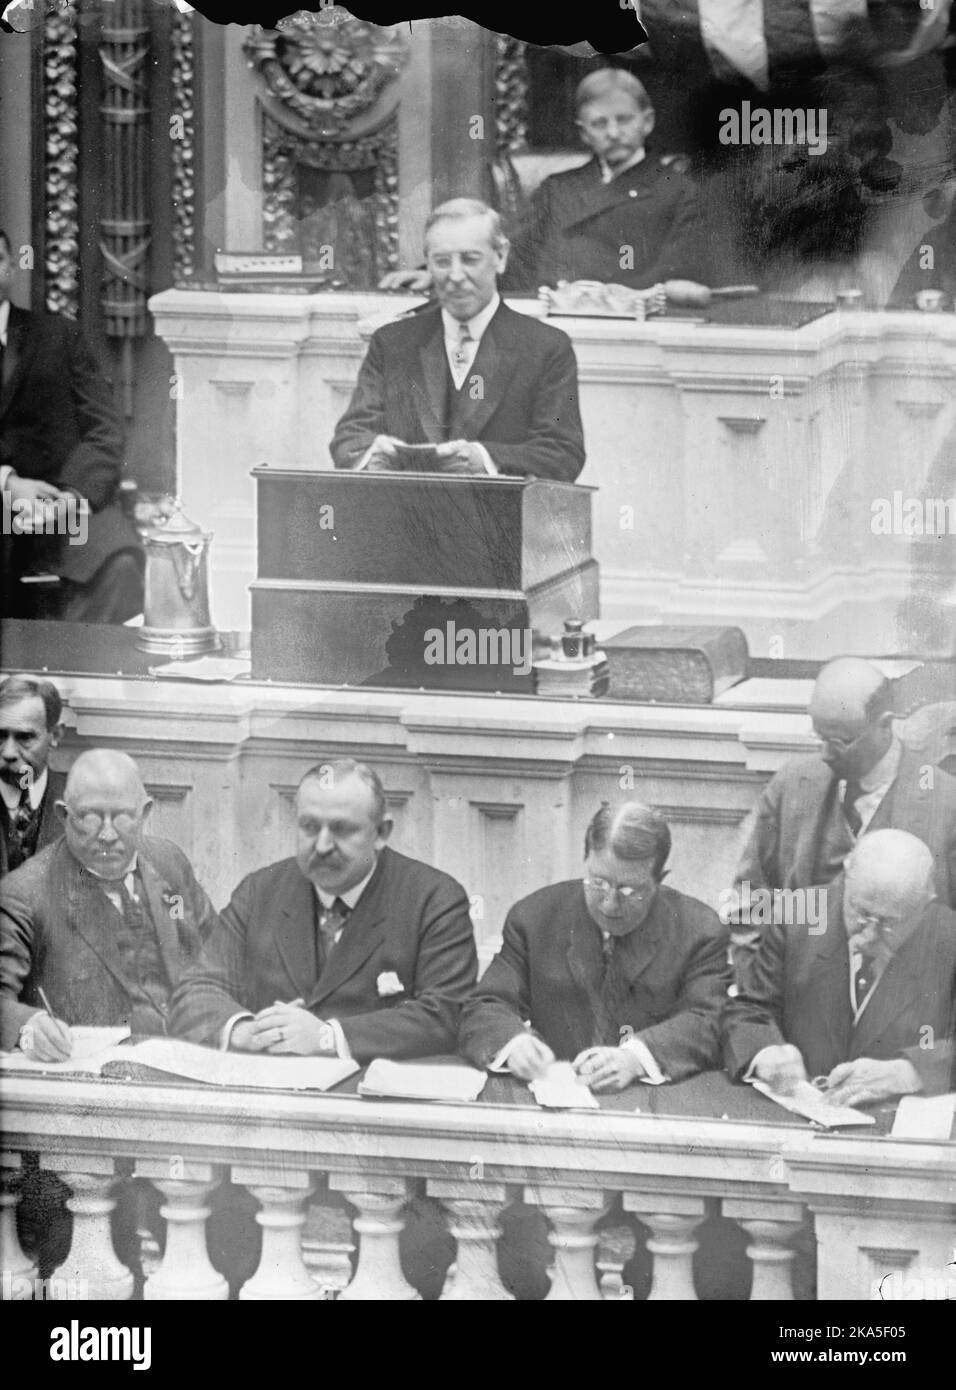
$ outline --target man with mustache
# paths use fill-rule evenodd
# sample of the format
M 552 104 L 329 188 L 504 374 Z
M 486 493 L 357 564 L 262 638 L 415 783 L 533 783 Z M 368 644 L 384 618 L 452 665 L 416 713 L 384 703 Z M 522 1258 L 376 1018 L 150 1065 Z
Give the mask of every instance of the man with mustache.
M 185 977 L 173 1003 L 173 1030 L 197 1042 L 257 1053 L 353 1057 L 362 1064 L 376 1057 L 406 1058 L 454 1052 L 459 1009 L 476 977 L 476 953 L 467 895 L 451 877 L 386 846 L 392 828 L 381 781 L 372 769 L 349 758 L 316 765 L 305 774 L 296 793 L 297 854 L 249 875 L 237 887 L 201 960 Z
M 847 657 L 831 660 L 818 674 L 809 708 L 814 730 L 824 746 L 819 754 L 789 760 L 771 779 L 758 800 L 735 878 L 743 901 L 749 888 L 788 889 L 825 885 L 838 875 L 845 859 L 861 836 L 884 827 L 904 830 L 924 841 L 933 855 L 937 894 L 942 902 L 956 907 L 956 780 L 903 744 L 893 729 L 891 685 L 876 667 L 861 658 Z
M 55 813 L 55 806 L 64 793 L 65 775 L 49 770 L 48 761 L 62 734 L 62 701 L 56 686 L 50 681 L 10 675 L 0 682 L 0 858 L 0 877 L 14 870 L 61 834 L 61 826 Z

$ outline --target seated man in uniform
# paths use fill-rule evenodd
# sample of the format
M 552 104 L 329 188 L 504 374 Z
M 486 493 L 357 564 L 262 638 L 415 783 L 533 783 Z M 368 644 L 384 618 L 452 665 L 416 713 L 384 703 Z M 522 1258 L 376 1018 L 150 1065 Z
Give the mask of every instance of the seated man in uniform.
M 337 468 L 386 472 L 401 464 L 402 445 L 434 445 L 428 467 L 451 473 L 532 476 L 571 482 L 580 474 L 585 458 L 578 401 L 577 362 L 569 339 L 561 330 L 509 309 L 500 299 L 496 280 L 507 264 L 509 246 L 496 213 L 477 200 L 456 199 L 436 207 L 426 223 L 425 250 L 439 305 L 382 327 L 372 336 L 350 405 L 338 423 L 329 448 Z
M 605 802 L 591 821 L 585 836 L 585 877 L 540 889 L 511 908 L 505 923 L 502 948 L 472 992 L 462 1014 L 458 1049 L 475 1064 L 532 1080 L 557 1059 L 567 1060 L 594 1091 L 617 1091 L 640 1079 L 655 1083 L 679 1080 L 718 1065 L 720 1016 L 730 982 L 726 934 L 714 912 L 699 901 L 662 884 L 671 842 L 669 827 L 658 812 L 636 801 L 613 807 Z
M 866 1104 L 912 1092 L 944 1093 L 950 1085 L 953 1041 L 951 1032 L 956 981 L 956 913 L 936 901 L 933 855 L 923 842 L 902 830 L 881 829 L 863 836 L 845 862 L 844 874 L 827 889 L 823 932 L 793 921 L 793 914 L 764 928 L 757 953 L 745 971 L 737 997 L 729 1001 L 722 1028 L 726 1067 L 733 1079 L 754 1075 L 783 1093 L 810 1076 L 826 1077 L 826 1094 L 840 1105 Z
M 655 113 L 644 86 L 625 69 L 604 68 L 585 76 L 576 90 L 577 130 L 594 157 L 582 166 L 547 176 L 533 195 L 513 239 L 513 250 L 503 284 L 507 291 L 535 294 L 540 286 L 587 279 L 643 289 L 674 278 L 707 282 L 710 275 L 694 184 L 671 164 L 666 164 L 645 148 L 654 126 Z M 427 290 L 432 278 L 426 270 L 402 270 L 386 275 L 380 285 L 385 289 Z

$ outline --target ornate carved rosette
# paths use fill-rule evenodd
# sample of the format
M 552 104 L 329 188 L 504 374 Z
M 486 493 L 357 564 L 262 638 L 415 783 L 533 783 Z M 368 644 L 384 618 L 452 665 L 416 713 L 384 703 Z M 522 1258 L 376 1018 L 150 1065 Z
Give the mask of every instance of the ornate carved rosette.
M 44 211 L 45 226 L 44 245 L 45 305 L 48 311 L 76 317 L 79 309 L 79 249 L 77 55 L 78 32 L 76 10 L 71 6 L 47 15 L 44 22 L 42 60 Z
M 495 82 L 495 103 L 497 152 L 499 156 L 524 148 L 527 142 L 528 102 L 528 76 L 526 58 L 526 44 L 507 35 L 496 35 Z
M 173 225 L 173 269 L 174 283 L 179 286 L 191 280 L 196 274 L 195 101 L 195 60 L 193 14 L 174 9 L 171 28 L 172 60 L 171 82 L 173 91 L 172 115 L 176 123 L 171 142 Z
M 127 338 L 143 335 L 147 327 L 148 256 L 151 239 L 151 220 L 149 216 L 149 108 L 146 78 L 151 36 L 142 0 L 113 0 L 103 8 L 103 43 L 98 50 L 104 79 L 101 106 L 104 179 L 99 245 L 104 269 L 102 300 L 105 332 L 114 337 Z
M 310 274 L 319 275 L 328 286 L 372 287 L 381 275 L 398 264 L 397 75 L 407 56 L 407 43 L 397 28 L 381 28 L 359 21 L 334 5 L 312 13 L 301 12 L 281 21 L 274 32 L 255 27 L 243 46 L 264 84 L 259 96 L 263 109 L 263 241 L 268 250 L 301 252 Z M 329 178 L 314 180 L 308 171 L 321 170 Z

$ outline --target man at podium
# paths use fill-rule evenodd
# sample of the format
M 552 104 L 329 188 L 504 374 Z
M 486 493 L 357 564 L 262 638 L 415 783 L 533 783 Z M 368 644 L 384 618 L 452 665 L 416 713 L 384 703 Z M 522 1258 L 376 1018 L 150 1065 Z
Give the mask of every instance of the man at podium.
M 506 267 L 509 248 L 496 213 L 478 200 L 458 198 L 437 206 L 425 224 L 425 256 L 438 302 L 381 328 L 372 336 L 349 407 L 338 423 L 330 447 L 336 468 L 373 471 L 432 471 L 460 474 L 531 476 L 572 483 L 583 467 L 585 457 L 578 399 L 577 364 L 569 337 L 557 328 L 511 310 L 499 297 L 496 280 Z

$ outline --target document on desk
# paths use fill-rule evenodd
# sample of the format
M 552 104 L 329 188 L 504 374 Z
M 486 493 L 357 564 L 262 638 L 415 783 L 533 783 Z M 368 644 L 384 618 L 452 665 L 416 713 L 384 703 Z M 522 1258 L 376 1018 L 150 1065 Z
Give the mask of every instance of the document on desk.
M 948 1141 L 952 1135 L 954 1119 L 956 1115 L 956 1092 L 932 1097 L 913 1095 L 903 1096 L 899 1102 L 891 1132 L 891 1137 L 942 1141 Z
M 174 1039 L 155 1037 L 123 1049 L 118 1058 L 190 1080 L 227 1087 L 269 1089 L 328 1090 L 360 1069 L 359 1064 L 349 1059 L 314 1056 L 274 1056 L 222 1051 Z
M 120 1059 L 128 1053 L 128 1049 L 118 1046 L 131 1035 L 128 1027 L 71 1026 L 70 1031 L 73 1045 L 70 1057 L 63 1062 L 45 1062 L 28 1058 L 18 1049 L 11 1052 L 0 1053 L 0 1071 L 25 1071 L 54 1075 L 80 1072 L 96 1076 L 107 1061 Z
M 476 1100 L 487 1080 L 487 1073 L 464 1064 L 396 1062 L 378 1057 L 372 1061 L 357 1089 L 360 1095 L 372 1097 L 416 1099 L 452 1102 L 466 1102 Z
M 775 1093 L 766 1083 L 753 1078 L 750 1083 L 756 1090 L 787 1110 L 827 1128 L 857 1126 L 867 1126 L 875 1124 L 875 1117 L 849 1107 L 835 1105 L 821 1092 L 809 1082 L 800 1082 L 791 1094 Z
M 550 1065 L 541 1077 L 529 1083 L 529 1088 L 538 1104 L 544 1108 L 573 1109 L 600 1109 L 598 1101 L 574 1071 L 570 1062 L 555 1062 Z

